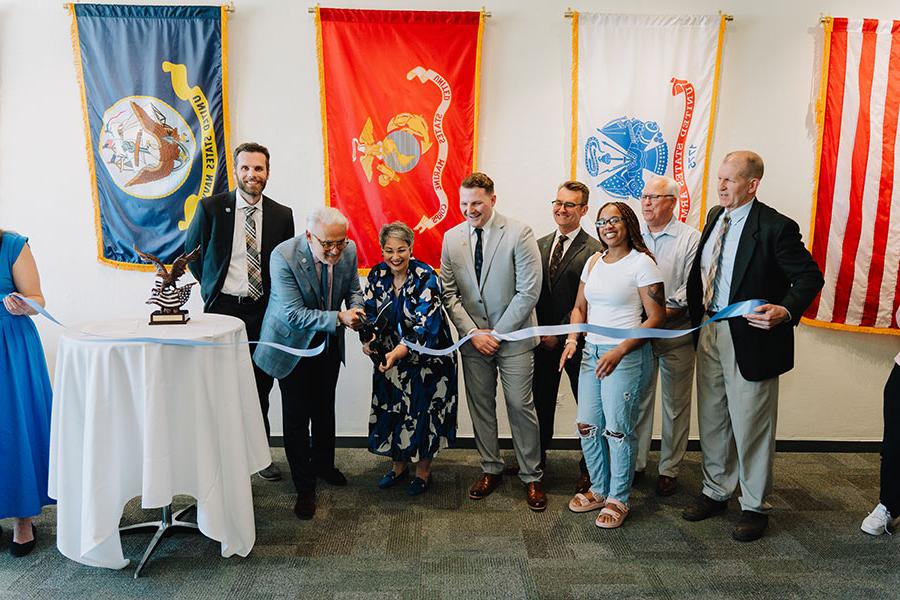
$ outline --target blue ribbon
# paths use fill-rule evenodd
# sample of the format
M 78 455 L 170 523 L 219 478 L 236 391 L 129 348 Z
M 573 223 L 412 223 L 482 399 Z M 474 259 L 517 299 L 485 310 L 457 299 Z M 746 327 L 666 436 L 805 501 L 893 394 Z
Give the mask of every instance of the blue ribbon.
M 232 346 L 238 344 L 223 342 L 214 342 L 176 338 L 135 337 L 121 338 L 107 337 L 84 331 L 79 332 L 89 337 L 83 340 L 90 342 L 143 343 L 154 343 L 164 345 L 191 347 L 211 347 Z M 252 344 L 269 346 L 298 357 L 308 357 L 315 356 L 323 352 L 325 346 L 324 342 L 314 348 L 308 349 L 298 349 L 272 342 L 250 341 L 241 344 Z M 66 328 L 66 326 L 58 320 L 42 306 L 30 299 L 17 294 L 17 298 L 23 301 L 38 313 L 57 325 Z
M 677 330 L 653 328 L 616 328 L 587 324 L 577 324 L 530 327 L 506 333 L 476 331 L 465 336 L 448 348 L 434 349 L 426 347 L 406 339 L 402 341 L 410 350 L 433 356 L 444 356 L 450 354 L 474 337 L 480 335 L 489 335 L 501 341 L 519 341 L 539 336 L 555 336 L 573 333 L 591 333 L 617 339 L 671 339 L 691 333 L 713 322 L 740 316 L 754 312 L 756 308 L 767 302 L 755 299 L 734 303 L 717 312 L 705 322 L 694 328 Z

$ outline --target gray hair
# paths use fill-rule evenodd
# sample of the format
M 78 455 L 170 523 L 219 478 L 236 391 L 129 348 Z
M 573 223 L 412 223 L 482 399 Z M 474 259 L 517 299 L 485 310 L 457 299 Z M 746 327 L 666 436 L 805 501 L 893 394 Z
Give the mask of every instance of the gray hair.
M 401 221 L 396 221 L 383 225 L 379 233 L 379 242 L 381 247 L 384 247 L 389 238 L 396 238 L 406 243 L 411 249 L 414 241 L 414 234 L 411 228 Z
M 666 194 L 678 197 L 680 193 L 680 186 L 677 181 L 670 177 L 664 176 L 654 176 L 646 185 L 648 186 L 653 183 L 658 182 L 662 182 L 664 185 Z
M 324 206 L 314 209 L 307 217 L 307 231 L 311 231 L 316 224 L 327 226 L 330 225 L 343 225 L 345 228 L 348 224 L 348 220 L 339 210 L 333 207 Z

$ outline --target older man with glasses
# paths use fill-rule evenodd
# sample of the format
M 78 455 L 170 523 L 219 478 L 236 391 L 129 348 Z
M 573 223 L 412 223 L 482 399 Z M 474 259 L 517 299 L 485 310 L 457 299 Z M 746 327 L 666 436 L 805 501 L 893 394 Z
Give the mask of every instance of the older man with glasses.
M 282 398 L 285 451 L 298 495 L 294 510 L 299 519 L 312 519 L 316 509 L 315 491 L 317 478 L 336 486 L 346 485 L 346 478 L 335 466 L 335 391 L 340 365 L 345 359 L 343 328 L 357 329 L 361 323 L 363 300 L 357 269 L 357 255 L 354 243 L 347 238 L 347 219 L 334 207 L 321 207 L 309 215 L 305 234 L 292 238 L 276 247 L 271 258 L 272 292 L 262 326 L 261 341 L 272 342 L 295 348 L 314 348 L 324 344 L 324 350 L 316 356 L 301 358 L 269 346 L 259 346 L 254 353 L 255 364 L 279 380 Z
M 662 434 L 656 493 L 661 496 L 669 496 L 677 491 L 678 470 L 686 452 L 690 422 L 690 411 L 695 355 L 691 335 L 685 335 L 677 338 L 653 340 L 650 370 L 650 383 L 645 392 L 640 405 L 640 415 L 636 427 L 638 442 L 635 480 L 639 479 L 646 468 L 653 426 L 657 379 L 661 380 L 661 402 Z M 700 232 L 677 219 L 674 214 L 679 194 L 679 183 L 668 177 L 654 177 L 645 186 L 640 200 L 644 223 L 642 233 L 645 244 L 654 255 L 663 276 L 666 293 L 667 329 L 688 329 L 691 323 L 687 313 L 686 283 L 700 239 Z

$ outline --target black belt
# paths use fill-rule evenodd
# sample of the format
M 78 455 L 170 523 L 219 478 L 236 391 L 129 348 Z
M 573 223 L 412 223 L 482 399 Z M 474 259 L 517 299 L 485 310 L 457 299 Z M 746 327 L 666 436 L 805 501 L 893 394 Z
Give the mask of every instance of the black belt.
M 263 296 L 258 299 L 254 299 L 249 296 L 235 296 L 223 293 L 220 293 L 218 298 L 222 299 L 234 304 L 247 304 L 259 302 L 263 300 Z

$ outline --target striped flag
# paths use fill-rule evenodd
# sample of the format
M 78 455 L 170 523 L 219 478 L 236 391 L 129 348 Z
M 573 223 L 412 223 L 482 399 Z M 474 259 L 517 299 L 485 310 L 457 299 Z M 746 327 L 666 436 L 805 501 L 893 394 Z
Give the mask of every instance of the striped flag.
M 825 275 L 825 287 L 805 314 L 804 323 L 830 328 L 875 333 L 900 334 L 895 315 L 900 299 L 898 272 L 900 265 L 900 183 L 900 173 L 895 168 L 900 100 L 900 21 L 837 18 L 826 20 L 822 80 L 817 108 L 819 123 L 819 162 L 811 229 L 812 255 Z

